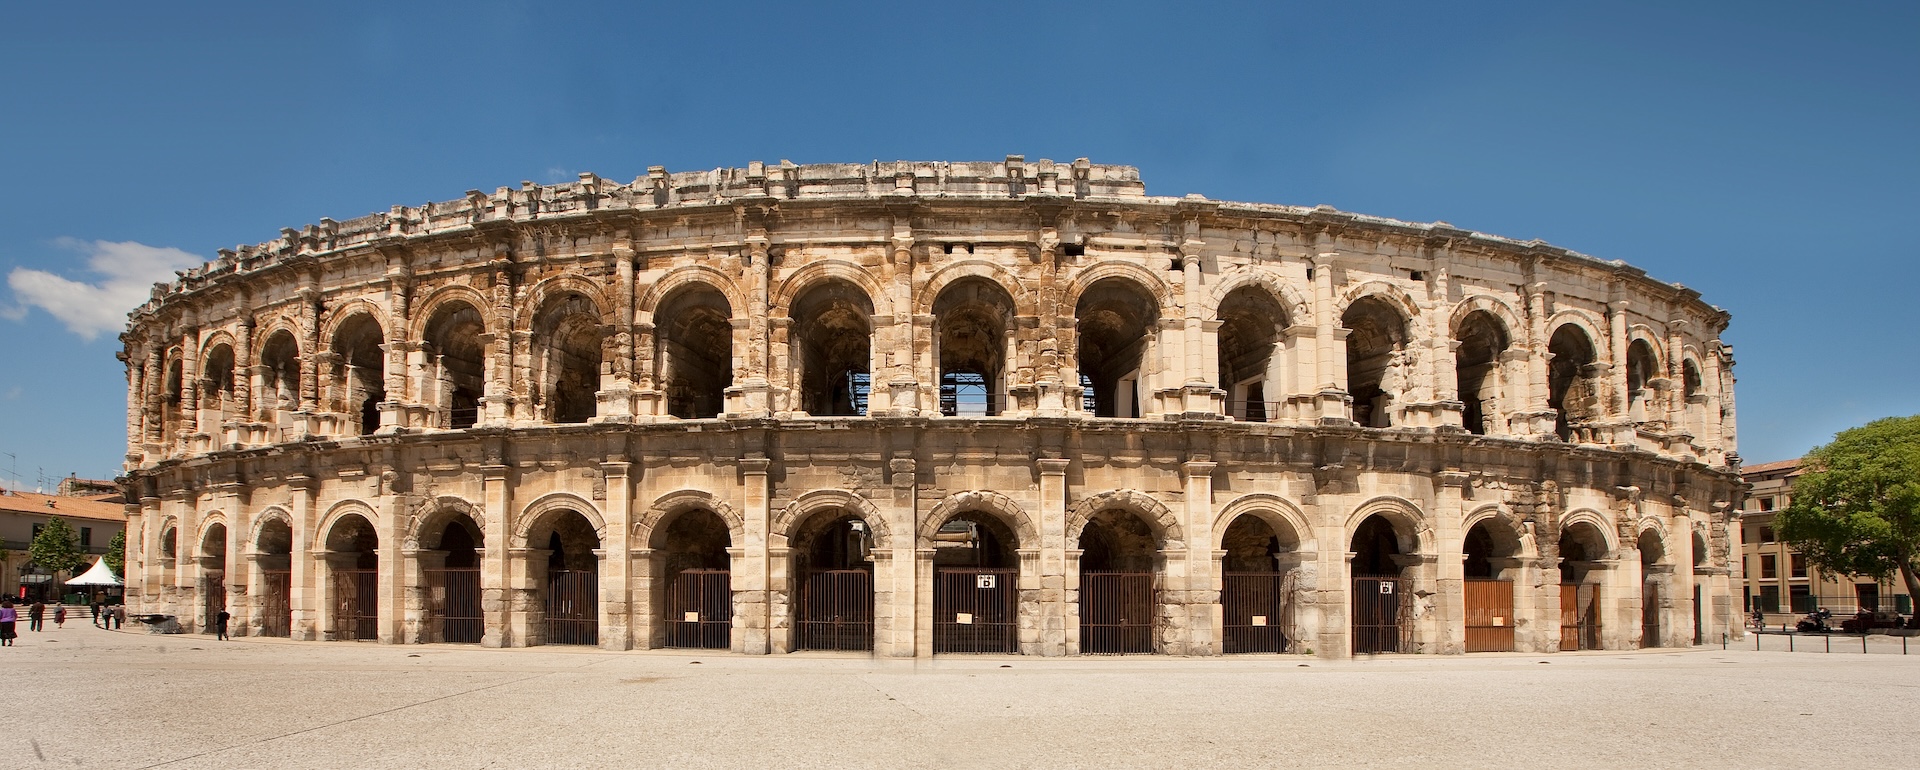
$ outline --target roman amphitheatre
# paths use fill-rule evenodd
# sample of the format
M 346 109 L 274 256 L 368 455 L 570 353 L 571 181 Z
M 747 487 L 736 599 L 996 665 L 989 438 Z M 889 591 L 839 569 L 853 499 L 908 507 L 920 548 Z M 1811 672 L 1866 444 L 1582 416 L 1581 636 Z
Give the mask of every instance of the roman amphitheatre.
M 1150 195 L 1134 167 L 1007 157 L 1004 161 L 774 165 L 515 186 L 299 228 L 230 251 L 157 287 L 123 334 L 127 378 L 128 602 L 200 633 L 225 609 L 237 635 L 388 642 L 719 649 L 747 655 L 837 649 L 893 657 L 969 654 L 1351 655 L 1681 647 L 1740 633 L 1735 415 L 1727 313 L 1637 268 L 1541 243 L 1333 210 Z

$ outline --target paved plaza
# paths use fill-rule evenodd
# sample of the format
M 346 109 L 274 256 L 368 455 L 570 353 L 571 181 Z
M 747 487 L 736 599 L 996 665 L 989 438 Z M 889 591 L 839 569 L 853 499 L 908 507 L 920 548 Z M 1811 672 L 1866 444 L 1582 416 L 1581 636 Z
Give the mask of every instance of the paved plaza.
M 16 647 L 0 649 L 10 707 L 0 743 L 8 767 L 191 768 L 421 767 L 798 767 L 1387 766 L 1748 767 L 1905 765 L 1920 744 L 1920 648 L 1905 658 L 1878 639 L 1871 655 L 1835 639 L 1835 653 L 1707 648 L 1678 651 L 1397 657 L 1335 662 L 1287 657 L 1107 658 L 942 657 L 931 662 L 806 654 L 768 657 L 556 648 L 506 650 L 174 636 L 95 630 L 83 618 L 60 631 L 24 632 Z

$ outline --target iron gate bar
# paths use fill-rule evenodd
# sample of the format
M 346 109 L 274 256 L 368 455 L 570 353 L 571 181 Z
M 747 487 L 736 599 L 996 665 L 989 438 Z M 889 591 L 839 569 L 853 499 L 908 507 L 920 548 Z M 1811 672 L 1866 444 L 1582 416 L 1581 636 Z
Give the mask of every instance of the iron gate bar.
M 1352 653 L 1357 654 L 1396 653 L 1402 652 L 1403 620 L 1408 620 L 1401 611 L 1405 584 L 1400 578 L 1387 576 L 1354 577 L 1352 584 L 1353 628 Z
M 1223 619 L 1223 652 L 1228 654 L 1247 653 L 1278 653 L 1287 651 L 1290 645 L 1286 630 L 1289 626 L 1284 585 L 1286 573 L 1268 572 L 1226 572 L 1223 577 L 1221 600 Z
M 1079 598 L 1080 630 L 1080 653 L 1085 654 L 1145 654 L 1153 652 L 1153 622 L 1157 601 L 1151 572 L 1082 571 Z
M 1468 578 L 1463 583 L 1465 606 L 1465 652 L 1510 652 L 1514 650 L 1514 581 L 1476 578 Z
M 805 650 L 868 651 L 873 650 L 874 618 L 872 574 L 863 569 L 848 570 L 822 570 L 808 573 L 801 582 L 800 611 L 796 616 L 797 648 Z
M 1561 637 L 1560 650 L 1565 651 L 1590 650 L 1600 649 L 1599 628 L 1597 613 L 1599 604 L 1598 587 L 1571 583 L 1561 583 Z M 1584 605 L 1581 600 L 1582 587 L 1588 587 Z
M 962 567 L 939 567 L 934 571 L 934 653 L 1014 653 L 1018 651 L 1017 587 L 1018 571 L 1010 568 L 1000 569 Z
M 427 570 L 430 593 L 429 602 L 430 622 L 437 619 L 441 626 L 441 641 L 449 643 L 479 643 L 484 632 L 484 620 L 481 601 L 480 572 L 479 568 L 444 568 Z
M 218 614 L 227 609 L 227 590 L 224 575 L 220 578 L 208 578 L 203 580 L 204 603 L 206 626 L 202 633 L 211 633 L 216 630 L 218 621 Z
M 335 598 L 335 612 L 333 623 L 336 639 L 345 641 L 377 640 L 378 618 L 378 571 L 362 569 L 337 569 L 332 571 L 332 581 Z
M 261 618 L 261 636 L 289 638 L 291 622 L 290 570 L 262 570 L 263 591 L 260 608 Z
M 597 583 L 597 572 L 590 570 L 549 570 L 545 606 L 548 644 L 593 646 L 598 644 Z
M 665 646 L 671 648 L 714 649 L 729 649 L 733 606 L 729 570 L 687 569 L 674 576 L 669 585 L 665 616 Z

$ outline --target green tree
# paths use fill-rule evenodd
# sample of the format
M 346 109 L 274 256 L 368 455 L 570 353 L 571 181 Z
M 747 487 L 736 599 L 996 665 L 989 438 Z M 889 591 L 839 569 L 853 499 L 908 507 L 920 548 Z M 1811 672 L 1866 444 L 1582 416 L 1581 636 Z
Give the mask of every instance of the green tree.
M 1805 459 L 1805 473 L 1794 482 L 1792 504 L 1779 514 L 1776 523 L 1781 537 L 1823 572 L 1885 580 L 1898 572 L 1912 596 L 1920 597 L 1920 576 L 1916 569 L 1920 551 L 1920 416 L 1883 419 L 1838 433 L 1830 444 L 1815 448 Z
M 124 529 L 116 533 L 109 543 L 103 559 L 109 568 L 113 570 L 116 577 L 124 577 L 125 548 L 126 542 Z
M 77 544 L 77 539 L 73 529 L 58 517 L 51 517 L 41 528 L 29 545 L 29 555 L 32 561 L 50 573 L 70 572 L 83 562 L 83 555 Z

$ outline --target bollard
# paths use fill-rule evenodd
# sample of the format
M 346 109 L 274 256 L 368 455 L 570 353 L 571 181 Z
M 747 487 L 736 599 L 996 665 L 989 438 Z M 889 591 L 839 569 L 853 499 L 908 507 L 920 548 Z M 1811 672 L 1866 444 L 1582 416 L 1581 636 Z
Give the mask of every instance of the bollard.
M 1825 645 L 1825 652 L 1831 653 L 1831 639 L 1830 634 L 1825 634 L 1823 637 Z
M 1863 633 L 1861 638 L 1862 640 L 1862 650 L 1863 654 L 1867 653 L 1867 634 Z
M 1730 636 L 1729 634 L 1723 632 L 1723 651 L 1727 650 Z
M 1792 652 L 1794 651 L 1794 647 L 1795 639 L 1794 635 L 1789 635 L 1789 651 Z

